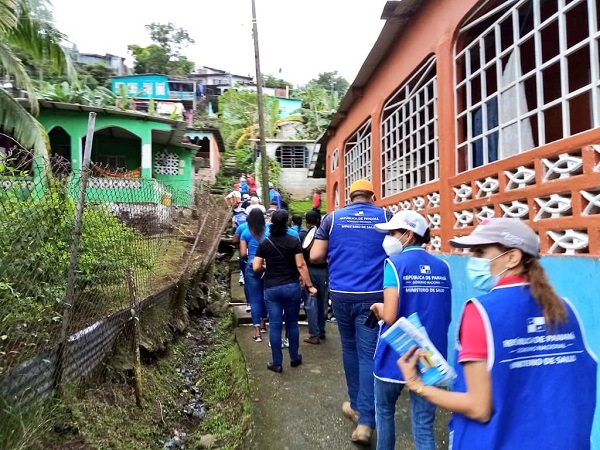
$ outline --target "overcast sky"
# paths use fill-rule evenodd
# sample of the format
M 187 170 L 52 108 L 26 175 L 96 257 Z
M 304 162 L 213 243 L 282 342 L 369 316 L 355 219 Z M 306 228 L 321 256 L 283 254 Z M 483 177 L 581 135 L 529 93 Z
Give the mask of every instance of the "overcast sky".
M 57 28 L 68 36 L 81 52 L 103 54 L 108 53 L 128 57 L 125 63 L 131 67 L 132 61 L 126 50 L 129 44 L 149 45 L 150 41 L 144 25 L 152 22 L 171 23 L 188 31 L 196 43 L 183 52 L 197 64 L 225 70 L 241 75 L 255 76 L 251 0 L 51 0 L 54 7 L 54 17 Z M 351 84 L 379 34 L 385 21 L 380 19 L 386 0 L 255 0 L 260 43 L 261 71 L 284 79 L 294 84 L 304 84 L 322 72 L 338 71 Z

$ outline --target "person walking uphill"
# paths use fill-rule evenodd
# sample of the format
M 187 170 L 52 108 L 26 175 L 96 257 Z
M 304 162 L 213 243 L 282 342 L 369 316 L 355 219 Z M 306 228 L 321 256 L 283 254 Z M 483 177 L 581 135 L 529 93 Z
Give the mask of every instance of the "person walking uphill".
M 310 250 L 313 244 L 315 235 L 320 223 L 320 214 L 312 210 L 306 212 L 305 216 L 308 229 L 299 233 L 300 235 L 305 260 L 307 264 L 312 283 L 317 289 L 317 296 L 309 296 L 304 298 L 304 306 L 307 316 L 309 336 L 303 341 L 310 344 L 320 344 L 320 340 L 326 338 L 326 324 L 328 304 L 328 268 L 327 263 L 315 263 L 310 260 Z
M 420 214 L 414 211 L 401 211 L 394 215 L 389 222 L 375 225 L 378 230 L 389 235 L 384 238 L 383 247 L 389 257 L 386 261 L 384 269 L 384 302 L 372 305 L 371 310 L 384 322 L 379 330 L 379 338 L 374 360 L 376 425 L 377 429 L 377 450 L 393 450 L 395 445 L 395 423 L 394 418 L 397 400 L 403 389 L 405 382 L 397 364 L 398 354 L 380 337 L 401 317 L 407 317 L 416 312 L 430 339 L 443 356 L 447 357 L 448 337 L 448 329 L 451 319 L 451 288 L 449 268 L 446 262 L 430 254 L 422 247 L 430 241 L 429 228 L 426 219 Z M 410 393 L 412 426 L 416 450 L 435 450 L 434 427 L 436 406 L 412 392 Z
M 261 272 L 255 272 L 253 269 L 253 262 L 259 243 L 266 237 L 267 229 L 263 213 L 260 209 L 255 208 L 250 211 L 247 220 L 248 228 L 241 233 L 240 240 L 240 258 L 247 258 L 247 262 L 245 272 L 245 292 L 251 308 L 251 316 L 255 331 L 253 338 L 255 342 L 262 342 L 261 332 L 266 332 L 265 324 L 267 316 L 267 312 L 264 297 L 264 286 Z
M 383 266 L 386 256 L 382 246 L 384 236 L 374 228 L 374 224 L 386 221 L 391 214 L 373 204 L 374 198 L 374 187 L 370 181 L 362 179 L 355 182 L 350 186 L 350 204 L 325 216 L 317 232 L 310 254 L 311 261 L 315 263 L 329 261 L 330 296 L 340 335 L 342 351 L 342 357 L 350 402 L 345 402 L 342 406 L 343 414 L 358 424 L 351 437 L 353 442 L 369 444 L 375 424 L 373 361 L 377 339 L 377 330 L 364 325 L 372 304 L 383 301 Z
M 279 373 L 283 371 L 283 358 L 281 348 L 281 330 L 284 312 L 286 331 L 289 342 L 290 366 L 296 367 L 302 364 L 302 357 L 299 353 L 299 330 L 298 321 L 300 308 L 301 288 L 298 276 L 311 295 L 316 295 L 317 289 L 312 285 L 298 237 L 288 234 L 288 214 L 286 210 L 279 210 L 274 212 L 271 218 L 270 233 L 258 246 L 253 262 L 253 270 L 258 273 L 264 271 L 265 298 L 270 322 L 269 335 L 273 360 L 266 365 L 269 370 Z
M 434 404 L 454 412 L 450 425 L 451 448 L 455 450 L 478 449 L 511 450 L 575 450 L 590 449 L 590 437 L 596 401 L 596 358 L 587 346 L 579 316 L 568 300 L 559 298 L 550 284 L 539 261 L 539 238 L 529 226 L 517 219 L 497 218 L 481 222 L 470 235 L 449 240 L 452 246 L 471 249 L 472 256 L 467 264 L 467 276 L 474 284 L 491 289 L 488 293 L 470 299 L 463 310 L 458 331 L 455 392 L 424 385 L 416 371 L 416 362 L 420 354 L 414 347 L 398 361 L 408 388 Z

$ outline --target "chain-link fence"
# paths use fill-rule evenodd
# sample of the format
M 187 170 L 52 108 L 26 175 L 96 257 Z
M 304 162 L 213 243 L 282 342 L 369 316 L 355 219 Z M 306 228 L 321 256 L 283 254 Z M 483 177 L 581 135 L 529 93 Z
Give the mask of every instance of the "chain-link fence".
M 206 187 L 189 182 L 189 186 L 140 177 L 130 172 L 118 172 L 92 163 L 87 171 L 73 169 L 69 162 L 56 158 L 49 160 L 21 149 L 16 145 L 0 154 L 0 396 L 25 408 L 57 392 L 65 382 L 89 375 L 112 350 L 117 339 L 133 337 L 136 322 L 144 328 L 144 311 L 158 304 L 164 305 L 161 314 L 174 315 L 182 313 L 182 293 L 178 289 L 195 270 L 213 258 L 221 233 L 228 222 L 229 214 L 221 198 L 214 199 Z M 85 196 L 79 194 L 86 184 Z

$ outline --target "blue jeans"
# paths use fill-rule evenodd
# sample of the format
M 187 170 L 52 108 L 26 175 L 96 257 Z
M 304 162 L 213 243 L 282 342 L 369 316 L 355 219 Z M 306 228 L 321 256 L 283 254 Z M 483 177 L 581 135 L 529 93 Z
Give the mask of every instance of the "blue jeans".
M 262 277 L 263 274 L 254 272 L 251 264 L 247 264 L 245 275 L 245 292 L 247 296 L 247 299 L 251 307 L 251 316 L 253 325 L 256 327 L 260 326 L 261 319 L 265 319 L 267 317 L 267 313 L 264 296 L 264 287 Z
M 304 302 L 304 308 L 307 315 L 309 336 L 315 338 L 326 335 L 326 331 L 325 327 L 326 323 L 328 303 L 328 268 L 317 268 L 309 266 L 309 273 L 313 285 L 317 290 L 317 296 L 312 298 L 306 294 Z
M 370 312 L 371 302 L 345 302 L 333 301 L 333 309 L 337 322 L 340 335 L 342 351 L 342 357 L 347 386 L 351 407 L 359 412 L 359 424 L 375 429 L 374 380 L 373 372 L 374 366 L 373 359 L 378 337 L 378 329 L 366 327 L 364 323 Z
M 376 425 L 377 433 L 377 450 L 393 450 L 395 446 L 395 423 L 394 416 L 396 408 L 396 403 L 404 387 L 404 384 L 387 382 L 375 378 L 374 386 L 375 390 Z M 434 429 L 434 424 L 436 408 L 433 404 L 415 393 L 410 392 L 411 406 L 412 429 L 416 450 L 435 450 Z
M 289 340 L 289 353 L 291 361 L 299 359 L 299 329 L 298 322 L 300 307 L 301 291 L 299 282 L 293 283 L 271 287 L 265 289 L 265 297 L 269 318 L 269 337 L 272 355 L 272 361 L 274 365 L 282 365 L 283 361 L 283 356 L 281 348 L 281 332 L 284 313 L 285 315 L 285 321 L 286 333 Z

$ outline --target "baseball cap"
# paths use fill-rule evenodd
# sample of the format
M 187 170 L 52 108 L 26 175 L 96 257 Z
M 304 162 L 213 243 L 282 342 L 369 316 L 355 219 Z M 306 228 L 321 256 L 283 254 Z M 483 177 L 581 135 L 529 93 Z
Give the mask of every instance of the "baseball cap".
M 350 186 L 350 196 L 353 192 L 358 191 L 365 191 L 369 192 L 374 193 L 374 189 L 373 184 L 368 180 L 364 179 L 360 179 L 356 181 Z
M 509 248 L 517 248 L 530 255 L 538 256 L 540 248 L 540 241 L 538 236 L 533 229 L 524 222 L 518 219 L 512 218 L 492 218 L 483 221 L 476 227 L 470 235 L 456 238 L 450 240 L 450 244 L 454 247 L 461 248 L 467 248 L 478 245 L 499 244 Z
M 274 186 L 272 182 L 270 182 L 268 183 L 269 187 L 269 188 L 273 188 Z
M 249 194 L 245 193 L 243 193 L 241 198 L 244 200 L 246 200 L 250 198 Z
M 422 215 L 415 211 L 409 210 L 397 212 L 388 222 L 375 224 L 375 228 L 379 231 L 385 233 L 389 231 L 402 229 L 412 231 L 419 236 L 423 237 L 428 227 L 427 220 Z

